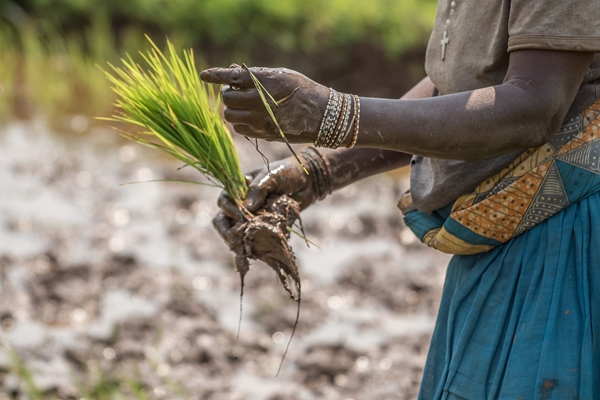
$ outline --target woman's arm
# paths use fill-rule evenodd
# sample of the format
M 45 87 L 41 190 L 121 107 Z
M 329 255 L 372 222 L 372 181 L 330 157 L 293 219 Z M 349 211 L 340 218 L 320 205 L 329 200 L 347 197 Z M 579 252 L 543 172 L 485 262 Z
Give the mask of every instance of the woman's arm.
M 533 50 L 511 52 L 508 72 L 503 84 L 477 90 L 425 99 L 400 100 L 361 98 L 361 127 L 357 146 L 384 149 L 431 157 L 467 160 L 483 159 L 543 144 L 556 132 L 574 98 L 592 59 L 593 53 Z M 275 112 L 290 141 L 309 143 L 315 140 L 329 95 L 330 90 L 291 70 L 258 68 L 252 70 L 276 99 L 285 99 Z M 239 133 L 268 140 L 279 140 L 278 133 L 270 122 L 246 71 L 240 68 L 204 70 L 202 77 L 205 81 L 238 86 L 241 90 L 224 90 L 223 100 L 227 107 L 225 115 Z
M 332 177 L 332 190 L 336 190 L 346 186 L 354 182 L 376 174 L 407 166 L 410 162 L 413 155 L 402 152 L 375 148 L 356 148 L 350 149 L 329 150 L 323 149 L 319 151 L 326 157 L 331 167 Z M 401 100 L 418 99 L 432 97 L 434 93 L 435 87 L 429 77 L 426 77 L 417 84 L 402 97 Z
M 527 50 L 511 53 L 508 72 L 503 84 L 473 91 L 420 100 L 402 101 L 368 98 L 361 98 L 361 130 L 357 145 L 405 151 L 425 156 L 467 160 L 484 159 L 521 149 L 540 146 L 548 141 L 560 126 L 579 88 L 593 57 L 593 53 Z
M 317 195 L 313 190 L 314 186 L 310 181 L 315 176 L 307 176 L 294 159 L 292 157 L 271 163 L 271 172 L 263 167 L 247 174 L 249 188 L 244 205 L 249 210 L 253 212 L 260 208 L 270 193 L 291 195 L 299 202 L 302 209 L 306 208 L 317 200 Z M 408 154 L 395 151 L 370 148 L 352 148 L 354 149 L 332 150 L 323 149 L 319 150 L 327 160 L 331 174 L 329 189 L 333 191 L 339 189 L 359 180 L 383 172 L 402 167 L 408 164 L 412 156 Z M 420 98 L 433 95 L 435 87 L 429 78 L 425 78 L 402 97 L 404 99 Z M 224 191 L 220 196 L 218 202 L 220 207 L 229 218 L 243 220 L 243 215 L 235 204 Z M 215 218 L 215 225 L 224 237 L 229 225 L 221 214 Z

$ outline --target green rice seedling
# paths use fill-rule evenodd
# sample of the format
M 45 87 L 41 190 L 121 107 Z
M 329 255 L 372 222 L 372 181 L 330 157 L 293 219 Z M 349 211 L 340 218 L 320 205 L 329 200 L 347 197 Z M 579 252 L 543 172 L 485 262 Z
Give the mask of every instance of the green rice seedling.
M 129 56 L 122 60 L 123 67 L 116 67 L 109 63 L 113 73 L 106 73 L 118 97 L 116 105 L 119 111 L 108 120 L 136 125 L 144 129 L 141 133 L 122 132 L 123 136 L 144 145 L 163 151 L 202 173 L 216 186 L 224 188 L 234 202 L 241 207 L 247 192 L 247 186 L 240 168 L 238 156 L 230 133 L 219 114 L 220 101 L 210 86 L 201 82 L 196 68 L 192 51 L 183 51 L 183 58 L 178 55 L 173 45 L 167 40 L 167 54 L 163 54 L 156 44 L 148 37 L 152 47 L 150 51 L 141 55 L 149 68 L 144 69 Z
M 300 281 L 294 256 L 286 241 L 290 237 L 288 232 L 297 234 L 291 227 L 300 212 L 298 203 L 286 196 L 271 199 L 264 211 L 256 215 L 252 215 L 244 209 L 242 204 L 248 190 L 231 136 L 219 114 L 219 99 L 209 85 L 202 83 L 195 67 L 192 51 L 184 52 L 182 58 L 178 56 L 173 45 L 168 41 L 166 55 L 148 38 L 152 46 L 150 51 L 142 55 L 149 68 L 144 69 L 129 57 L 122 60 L 124 67 L 116 67 L 109 63 L 113 73 L 106 73 L 118 97 L 117 106 L 119 111 L 108 120 L 132 124 L 144 128 L 141 133 L 121 132 L 125 137 L 147 146 L 163 151 L 202 173 L 214 184 L 225 189 L 234 202 L 246 213 L 247 221 L 238 221 L 230 245 L 236 254 L 236 266 L 241 279 L 240 304 L 240 322 L 242 313 L 241 300 L 243 295 L 244 277 L 249 268 L 249 259 L 263 259 L 277 274 L 286 291 L 298 302 L 297 324 L 300 307 Z M 276 120 L 269 101 L 276 107 L 277 103 L 251 71 L 244 66 L 249 73 L 268 112 L 279 132 L 291 151 L 295 154 Z M 258 253 L 247 246 L 255 240 L 263 240 L 273 246 L 273 250 L 266 253 Z M 290 279 L 295 283 L 297 290 L 297 299 L 289 285 Z

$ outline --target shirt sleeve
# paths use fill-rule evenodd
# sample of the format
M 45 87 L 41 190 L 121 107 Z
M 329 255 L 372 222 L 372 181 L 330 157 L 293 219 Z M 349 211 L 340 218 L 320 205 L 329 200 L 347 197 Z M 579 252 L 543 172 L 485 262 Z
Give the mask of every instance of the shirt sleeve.
M 528 49 L 600 52 L 600 2 L 596 0 L 512 0 L 510 8 L 509 21 L 509 30 L 508 51 Z

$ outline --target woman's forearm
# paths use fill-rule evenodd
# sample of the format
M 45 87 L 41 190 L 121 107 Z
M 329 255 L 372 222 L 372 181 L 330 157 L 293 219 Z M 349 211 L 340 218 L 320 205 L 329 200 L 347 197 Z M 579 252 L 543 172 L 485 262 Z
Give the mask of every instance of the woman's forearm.
M 543 144 L 557 131 L 582 82 L 593 57 L 593 53 L 542 50 L 521 50 L 510 53 L 508 70 L 503 84 L 480 89 L 426 99 L 397 100 L 361 98 L 360 126 L 357 147 L 378 148 L 431 157 L 464 160 L 484 159 Z M 279 102 L 275 111 L 279 127 L 285 132 L 289 141 L 296 143 L 314 143 L 319 136 L 322 117 L 327 108 L 331 92 L 325 87 L 294 71 L 283 69 L 253 68 L 253 72 L 263 85 Z M 225 116 L 237 132 L 247 136 L 269 140 L 280 140 L 279 128 L 273 124 L 247 71 L 239 66 L 227 69 L 219 68 L 202 71 L 201 78 L 207 82 L 226 85 L 223 89 L 223 101 L 226 106 Z M 433 86 L 426 80 L 422 83 L 426 88 L 415 88 L 415 93 L 428 93 Z M 349 144 L 350 136 L 342 144 Z
M 408 154 L 400 152 L 388 150 L 372 148 L 352 148 L 354 149 L 333 150 L 319 149 L 319 152 L 325 156 L 330 166 L 332 190 L 337 190 L 357 181 L 380 173 L 403 167 L 409 164 L 412 156 Z
M 504 84 L 473 91 L 432 98 L 403 101 L 385 99 L 361 98 L 361 127 L 357 146 L 380 148 L 439 158 L 466 160 L 484 159 L 522 149 L 539 146 L 548 141 L 558 129 L 580 85 L 593 56 L 589 53 L 548 52 L 528 51 L 523 54 L 511 56 L 511 66 Z
M 357 181 L 376 174 L 407 166 L 410 162 L 412 155 L 406 153 L 390 150 L 371 148 L 354 148 L 352 149 L 329 150 L 323 149 L 319 150 L 327 159 L 331 167 L 332 177 L 332 190 L 337 190 Z M 404 95 L 401 99 L 405 100 L 432 97 L 434 93 L 435 87 L 430 79 L 426 77 L 418 83 Z

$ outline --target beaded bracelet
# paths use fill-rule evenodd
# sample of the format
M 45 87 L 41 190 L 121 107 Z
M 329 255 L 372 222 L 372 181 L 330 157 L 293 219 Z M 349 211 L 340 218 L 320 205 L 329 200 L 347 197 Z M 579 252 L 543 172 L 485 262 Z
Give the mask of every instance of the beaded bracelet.
M 337 127 L 339 123 L 340 117 L 344 110 L 346 106 L 345 101 L 345 97 L 338 93 L 336 95 L 339 100 L 337 100 L 340 105 L 339 109 L 340 110 L 336 109 L 337 114 L 333 123 L 329 126 L 330 128 L 328 131 L 324 133 L 324 142 L 322 147 L 331 147 L 331 143 L 335 138 Z
M 331 177 L 332 177 L 330 165 L 326 158 L 314 147 L 309 147 L 300 153 L 300 155 L 304 160 L 309 172 L 309 176 L 312 178 L 311 181 L 313 192 L 318 200 L 324 199 L 327 195 L 332 193 L 332 184 Z
M 317 147 L 338 148 L 346 139 L 350 132 L 351 128 L 354 128 L 354 133 L 358 132 L 355 124 L 357 119 L 356 116 L 358 109 L 356 97 L 349 94 L 342 94 L 330 88 L 330 94 L 327 106 L 323 116 L 318 134 L 314 144 Z
M 333 143 L 337 142 L 338 138 L 340 135 L 340 130 L 343 123 L 343 120 L 347 110 L 349 109 L 349 103 L 347 99 L 346 95 L 342 94 L 341 97 L 342 101 L 342 105 L 335 125 L 331 135 L 330 135 L 326 144 L 326 147 L 335 148 Z
M 321 124 L 317 138 L 315 141 L 315 146 L 324 147 L 329 147 L 327 146 L 334 134 L 341 110 L 343 104 L 344 98 L 340 93 L 330 88 L 330 96 Z
M 350 124 L 350 118 L 352 110 L 352 101 L 353 97 L 348 94 L 344 94 L 347 106 L 343 112 L 342 121 L 339 132 L 336 136 L 336 140 L 331 147 L 334 149 L 338 148 L 345 140 L 349 132 L 348 127 Z
M 341 106 L 341 102 L 342 98 L 335 90 L 331 88 L 330 91 L 331 93 L 319 132 L 317 138 L 315 142 L 315 146 L 326 147 L 329 139 L 332 134 L 336 124 Z

